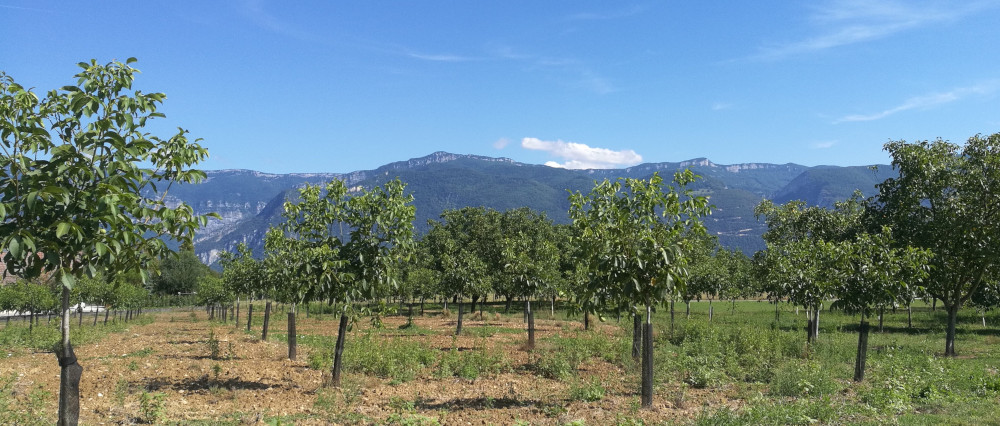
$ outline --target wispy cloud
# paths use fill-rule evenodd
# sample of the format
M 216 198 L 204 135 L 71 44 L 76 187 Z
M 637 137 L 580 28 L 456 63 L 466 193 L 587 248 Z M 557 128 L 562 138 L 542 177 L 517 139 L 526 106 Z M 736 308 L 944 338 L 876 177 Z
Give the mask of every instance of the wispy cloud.
M 837 141 L 818 141 L 820 142 L 815 142 L 812 144 L 812 148 L 815 149 L 827 149 L 831 148 L 836 145 L 837 145 Z
M 0 8 L 16 10 L 30 11 L 41 12 L 48 12 L 46 13 L 54 12 L 54 10 L 45 9 L 28 7 L 0 4 Z
M 517 50 L 509 46 L 493 47 L 488 54 L 494 59 L 523 65 L 521 72 L 538 73 L 552 77 L 557 84 L 602 95 L 616 92 L 620 90 L 613 80 L 598 72 L 582 61 L 570 57 L 548 56 L 533 54 Z
M 318 40 L 314 35 L 300 29 L 280 19 L 265 8 L 265 0 L 243 0 L 240 10 L 248 19 L 256 25 L 269 31 L 297 39 L 311 42 Z
M 585 12 L 573 14 L 564 18 L 569 21 L 606 20 L 611 20 L 625 18 L 638 14 L 646 10 L 647 7 L 640 5 L 634 5 L 627 8 L 609 11 L 599 12 Z
M 711 109 L 714 111 L 718 111 L 725 110 L 733 108 L 734 105 L 732 103 L 724 102 L 716 102 L 712 104 Z
M 846 122 L 872 121 L 884 118 L 900 112 L 915 109 L 922 109 L 953 102 L 970 96 L 991 94 L 997 91 L 1000 86 L 1000 81 L 995 80 L 973 86 L 958 88 L 945 92 L 939 93 L 934 93 L 912 97 L 898 105 L 879 112 L 868 114 L 860 114 L 846 115 L 834 121 L 834 124 Z
M 808 19 L 816 26 L 815 34 L 804 39 L 762 48 L 758 54 L 754 55 L 749 59 L 776 59 L 884 38 L 898 33 L 956 20 L 987 8 L 998 6 L 998 2 L 994 0 L 959 3 L 943 1 L 908 2 L 855 0 L 833 0 L 816 7 Z
M 415 59 L 437 62 L 466 62 L 479 60 L 482 58 L 475 58 L 477 57 L 459 55 L 449 54 L 429 54 L 410 51 L 406 51 L 405 55 Z
M 505 148 L 510 142 L 509 138 L 502 137 L 493 143 L 493 147 L 498 150 L 501 150 Z
M 551 167 L 573 169 L 601 169 L 625 167 L 637 164 L 642 161 L 642 157 L 633 150 L 626 150 L 616 151 L 604 148 L 591 147 L 583 143 L 565 142 L 561 140 L 551 141 L 546 141 L 535 138 L 527 137 L 522 139 L 521 145 L 524 149 L 545 151 L 556 157 L 566 160 L 563 164 L 551 160 L 544 164 Z
M 602 95 L 612 93 L 618 91 L 618 89 L 610 80 L 587 69 L 579 70 L 579 76 L 572 85 L 583 88 L 589 91 Z

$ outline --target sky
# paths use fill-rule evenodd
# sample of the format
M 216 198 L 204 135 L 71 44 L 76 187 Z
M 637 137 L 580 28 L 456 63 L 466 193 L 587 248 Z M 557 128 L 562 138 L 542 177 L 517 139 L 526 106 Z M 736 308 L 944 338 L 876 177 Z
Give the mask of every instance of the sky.
M 812 165 L 864 165 L 890 162 L 882 147 L 887 141 L 944 139 L 961 144 L 970 136 L 1000 131 L 1000 0 L 887 2 L 851 0 L 721 2 L 693 1 L 606 2 L 586 1 L 294 1 L 247 0 L 195 1 L 172 0 L 79 2 L 0 0 L 0 70 L 41 93 L 75 82 L 78 61 L 138 59 L 136 89 L 168 95 L 160 110 L 168 116 L 150 125 L 152 134 L 170 136 L 181 126 L 211 152 L 201 169 L 249 169 L 273 173 L 350 172 L 442 151 L 509 158 L 526 163 L 575 168 L 611 168 L 705 157 L 718 164 L 761 162 Z

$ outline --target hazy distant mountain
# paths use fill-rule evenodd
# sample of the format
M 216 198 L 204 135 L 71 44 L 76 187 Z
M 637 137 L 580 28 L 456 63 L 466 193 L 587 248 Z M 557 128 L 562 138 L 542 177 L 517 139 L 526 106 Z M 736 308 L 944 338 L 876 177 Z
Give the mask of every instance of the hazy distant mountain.
M 170 190 L 169 199 L 190 203 L 198 213 L 218 212 L 223 220 L 213 221 L 199 232 L 195 242 L 197 253 L 206 263 L 214 263 L 222 250 L 232 250 L 238 242 L 245 241 L 260 254 L 264 234 L 269 226 L 281 220 L 282 204 L 287 197 L 294 197 L 296 188 L 306 184 L 320 184 L 333 179 L 342 179 L 350 186 L 370 187 L 398 177 L 408 184 L 407 191 L 413 195 L 417 213 L 416 225 L 418 232 L 426 231 L 428 219 L 437 219 L 443 210 L 471 206 L 483 206 L 501 210 L 526 206 L 544 212 L 557 223 L 567 223 L 568 191 L 588 191 L 596 180 L 630 177 L 645 178 L 658 171 L 668 180 L 674 172 L 687 168 L 704 177 L 693 186 L 700 194 L 707 195 L 716 208 L 706 222 L 708 229 L 719 237 L 723 245 L 750 253 L 764 247 L 761 237 L 765 227 L 754 218 L 753 207 L 766 197 L 779 202 L 797 199 L 824 206 L 848 197 L 857 188 L 867 195 L 874 194 L 875 185 L 889 176 L 890 168 L 884 165 L 877 174 L 865 167 L 843 167 L 756 163 L 719 166 L 704 158 L 680 162 L 649 163 L 623 169 L 603 170 L 570 170 L 518 163 L 509 159 L 438 152 L 424 157 L 387 164 L 376 169 L 346 173 L 270 174 L 246 170 L 207 171 L 208 179 L 200 184 L 176 186 Z

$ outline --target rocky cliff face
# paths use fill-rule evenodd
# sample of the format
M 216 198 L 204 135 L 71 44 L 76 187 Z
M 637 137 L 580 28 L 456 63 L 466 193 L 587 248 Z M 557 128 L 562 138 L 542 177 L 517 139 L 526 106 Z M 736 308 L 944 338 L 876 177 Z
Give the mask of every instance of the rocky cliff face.
M 237 243 L 246 242 L 261 255 L 263 238 L 268 227 L 280 222 L 282 207 L 287 196 L 295 197 L 295 189 L 307 184 L 320 185 L 334 179 L 342 179 L 354 191 L 400 176 L 406 181 L 418 207 L 418 227 L 435 218 L 445 209 L 478 206 L 504 209 L 525 206 L 544 212 L 557 221 L 566 221 L 566 190 L 585 191 L 592 186 L 594 179 L 626 177 L 645 178 L 657 171 L 667 179 L 676 171 L 689 168 L 703 178 L 695 185 L 699 193 L 710 196 L 716 208 L 706 225 L 726 247 L 739 248 L 749 253 L 763 246 L 760 236 L 764 227 L 753 218 L 752 209 L 762 199 L 780 195 L 783 199 L 826 200 L 831 197 L 822 194 L 849 194 L 856 188 L 871 190 L 875 182 L 871 176 L 848 167 L 809 167 L 793 164 L 748 163 L 729 165 L 716 164 L 705 158 L 677 162 L 647 163 L 624 169 L 598 170 L 569 170 L 522 164 L 510 159 L 436 152 L 427 156 L 391 163 L 373 170 L 362 170 L 346 173 L 315 173 L 273 174 L 247 170 L 223 170 L 206 172 L 208 178 L 200 184 L 178 186 L 171 189 L 169 200 L 174 203 L 183 201 L 193 206 L 198 214 L 216 212 L 222 219 L 212 221 L 199 232 L 195 241 L 196 252 L 205 263 L 213 264 L 223 250 L 234 250 Z M 457 164 L 437 167 L 452 162 Z

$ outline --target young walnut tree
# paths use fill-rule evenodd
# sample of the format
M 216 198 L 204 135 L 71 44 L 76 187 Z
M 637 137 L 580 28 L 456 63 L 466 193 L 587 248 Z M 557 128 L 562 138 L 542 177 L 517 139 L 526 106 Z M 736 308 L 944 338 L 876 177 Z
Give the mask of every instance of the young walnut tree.
M 79 415 L 79 383 L 82 372 L 69 340 L 70 292 L 79 278 L 105 273 L 113 276 L 135 270 L 146 280 L 146 263 L 169 253 L 166 239 L 189 244 L 196 229 L 205 224 L 211 215 L 195 215 L 190 205 L 166 203 L 164 198 L 173 182 L 199 182 L 206 175 L 190 167 L 206 158 L 209 153 L 181 129 L 165 140 L 144 131 L 148 120 L 165 117 L 156 110 L 166 97 L 163 93 L 147 93 L 131 89 L 137 70 L 131 67 L 134 57 L 124 62 L 81 62 L 76 84 L 54 90 L 41 97 L 0 71 L 0 194 L 0 249 L 9 272 L 28 279 L 51 275 L 61 283 L 61 342 L 55 350 L 61 369 L 59 397 L 59 424 L 77 424 Z

